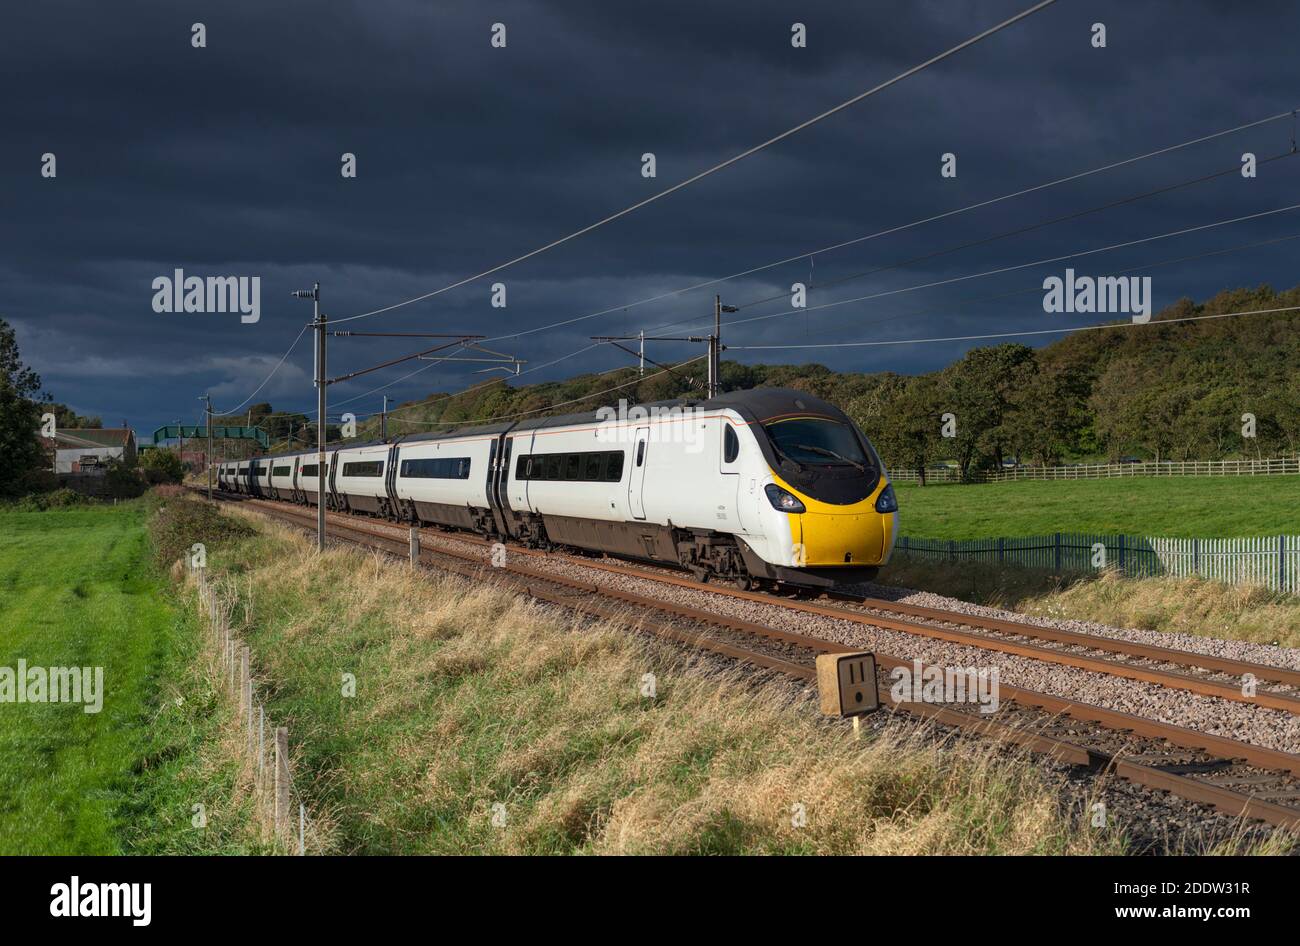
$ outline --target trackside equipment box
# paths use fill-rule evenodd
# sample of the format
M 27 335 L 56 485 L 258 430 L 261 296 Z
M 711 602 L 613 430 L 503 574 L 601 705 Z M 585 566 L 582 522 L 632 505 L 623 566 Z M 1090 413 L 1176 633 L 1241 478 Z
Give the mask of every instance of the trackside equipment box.
M 852 717 L 867 714 L 879 708 L 875 655 L 867 652 L 820 654 L 816 660 L 817 678 L 821 712 L 826 715 Z

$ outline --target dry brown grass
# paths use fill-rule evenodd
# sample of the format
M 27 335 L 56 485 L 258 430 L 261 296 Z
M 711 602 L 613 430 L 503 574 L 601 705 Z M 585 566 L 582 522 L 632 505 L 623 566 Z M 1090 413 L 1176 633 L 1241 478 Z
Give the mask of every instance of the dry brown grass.
M 1283 595 L 1258 586 L 1238 586 L 1197 578 L 1124 578 L 1112 569 L 1097 576 L 1060 575 L 1027 569 L 999 568 L 982 564 L 955 565 L 899 559 L 881 573 L 880 582 L 938 593 L 977 603 L 1036 615 L 1096 621 L 1107 625 L 1300 647 L 1300 597 Z
M 296 779 L 321 822 L 321 849 L 347 852 L 650 853 L 1091 853 L 1119 851 L 1122 834 L 1073 826 L 1031 760 L 984 743 L 941 749 L 926 729 L 901 721 L 858 742 L 843 724 L 824 722 L 792 685 L 696 660 L 611 624 L 591 624 L 545 608 L 489 583 L 476 586 L 356 551 L 333 548 L 320 557 L 299 534 L 246 515 L 261 524 L 263 537 L 241 543 L 221 566 L 240 574 L 251 620 L 245 630 L 273 687 L 270 711 L 287 722 L 301 753 Z M 357 674 L 356 698 L 338 696 L 342 672 Z M 639 695 L 646 673 L 657 675 L 656 698 Z M 494 805 L 505 814 L 505 825 L 493 824 Z

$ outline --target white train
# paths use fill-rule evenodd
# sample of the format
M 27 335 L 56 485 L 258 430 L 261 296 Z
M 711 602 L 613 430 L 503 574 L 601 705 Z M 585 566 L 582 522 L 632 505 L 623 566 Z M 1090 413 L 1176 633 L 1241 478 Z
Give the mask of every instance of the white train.
M 327 448 L 326 508 L 372 514 L 394 520 L 462 529 L 535 547 L 566 546 L 679 566 L 701 578 L 720 577 L 747 587 L 778 583 L 826 588 L 872 578 L 891 555 L 897 529 L 897 500 L 872 444 L 840 409 L 801 391 L 758 388 L 697 402 L 677 401 L 402 437 L 395 440 Z M 318 456 L 314 450 L 258 457 L 220 466 L 217 479 L 224 490 L 307 505 L 318 502 Z

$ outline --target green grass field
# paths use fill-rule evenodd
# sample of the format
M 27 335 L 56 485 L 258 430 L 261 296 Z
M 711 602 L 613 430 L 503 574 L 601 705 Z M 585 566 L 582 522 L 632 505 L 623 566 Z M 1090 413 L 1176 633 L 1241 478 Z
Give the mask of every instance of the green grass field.
M 194 620 L 176 610 L 165 580 L 151 561 L 144 525 L 146 504 L 135 502 L 118 505 L 30 512 L 0 511 L 0 666 L 16 668 L 21 658 L 30 666 L 103 667 L 103 710 L 87 714 L 79 704 L 0 702 L 0 854 L 106 854 L 240 848 L 228 840 L 232 832 L 192 830 L 191 804 L 206 803 L 234 780 L 231 768 L 198 760 L 221 723 L 220 702 L 195 670 L 199 644 Z
M 1182 477 L 1039 481 L 979 484 L 896 485 L 901 515 L 901 533 L 909 536 L 945 539 L 1012 537 L 1062 532 L 1111 533 L 1207 538 L 1300 533 L 1300 476 L 1262 476 L 1258 477 Z

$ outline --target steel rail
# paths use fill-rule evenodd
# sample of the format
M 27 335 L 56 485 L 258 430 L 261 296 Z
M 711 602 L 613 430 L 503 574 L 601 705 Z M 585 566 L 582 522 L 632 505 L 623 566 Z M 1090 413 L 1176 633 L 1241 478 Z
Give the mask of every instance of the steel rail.
M 658 611 L 737 632 L 760 636 L 818 653 L 850 652 L 846 645 L 781 630 L 517 565 L 485 566 L 478 557 L 445 549 L 420 549 L 420 562 L 477 580 L 494 573 L 508 573 L 527 595 L 565 608 L 631 624 L 657 636 L 809 682 L 816 679 L 812 668 L 732 645 L 701 634 L 685 633 L 664 622 L 647 619 L 646 614 Z M 890 693 L 891 708 L 947 725 L 986 735 L 1074 764 L 1109 772 L 1147 788 L 1171 792 L 1236 816 L 1259 819 L 1290 829 L 1300 829 L 1300 810 L 1104 751 L 1082 746 L 987 718 L 925 703 L 894 701 Z M 1259 767 L 1300 776 L 1300 756 L 1005 684 L 1000 690 L 1006 700 L 1050 713 L 1095 723 L 1104 728 L 1203 752 L 1225 761 L 1240 760 Z M 397 557 L 409 555 L 407 544 L 394 536 L 357 524 L 353 516 L 334 514 L 343 531 L 365 536 L 371 541 L 345 540 L 373 548 L 378 541 Z M 309 530 L 315 525 L 309 514 L 265 500 L 256 500 L 259 511 Z M 877 663 L 884 670 L 911 669 L 914 663 L 876 652 Z M 640 609 L 639 619 L 626 608 L 609 608 L 598 603 L 600 595 Z M 561 594 L 545 590 L 544 584 L 556 585 L 578 594 Z M 436 555 L 457 560 L 452 563 L 436 563 L 428 560 Z
M 1257 706 L 1300 714 L 1300 696 L 1259 689 L 1247 696 L 1241 686 L 1158 668 L 1135 667 L 1112 659 L 1073 654 L 1038 645 L 1002 640 L 988 635 L 855 611 L 847 608 L 794 600 L 713 584 L 624 564 L 565 555 L 567 561 L 589 568 L 753 602 L 1030 658 Z M 839 599 L 873 609 L 1022 636 L 1180 665 L 1268 680 L 1300 688 L 1300 671 L 1169 648 L 958 612 L 900 604 L 879 599 L 837 594 Z M 432 534 L 472 544 L 490 544 L 481 539 L 435 529 Z M 511 549 L 522 554 L 537 556 L 554 555 L 534 549 Z

